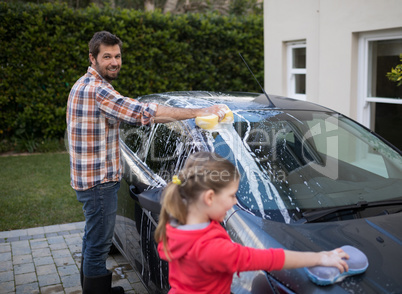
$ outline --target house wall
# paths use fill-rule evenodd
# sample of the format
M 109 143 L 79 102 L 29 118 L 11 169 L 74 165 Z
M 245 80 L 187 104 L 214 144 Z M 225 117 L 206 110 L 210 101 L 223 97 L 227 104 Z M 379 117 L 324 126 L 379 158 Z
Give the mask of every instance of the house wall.
M 402 27 L 402 0 L 338 0 L 334 1 L 326 0 L 264 0 L 264 56 L 265 71 L 264 86 L 267 93 L 287 96 L 286 73 L 286 42 L 290 41 L 305 40 L 307 47 L 307 75 L 306 88 L 307 100 L 329 107 L 356 119 L 358 111 L 357 95 L 358 73 L 358 45 L 359 33 L 372 31 L 393 29 Z

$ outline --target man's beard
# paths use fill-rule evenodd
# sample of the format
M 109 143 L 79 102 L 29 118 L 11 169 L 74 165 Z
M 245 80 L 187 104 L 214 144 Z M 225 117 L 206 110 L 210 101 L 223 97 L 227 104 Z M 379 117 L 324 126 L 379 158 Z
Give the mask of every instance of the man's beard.
M 101 76 L 110 83 L 111 82 L 116 79 L 117 79 L 118 75 L 120 71 L 120 68 L 117 67 L 117 70 L 115 75 L 113 76 L 109 76 L 111 75 L 107 74 L 107 70 L 106 68 L 103 70 L 100 69 L 99 64 L 97 61 L 95 66 L 96 68 L 96 69 Z

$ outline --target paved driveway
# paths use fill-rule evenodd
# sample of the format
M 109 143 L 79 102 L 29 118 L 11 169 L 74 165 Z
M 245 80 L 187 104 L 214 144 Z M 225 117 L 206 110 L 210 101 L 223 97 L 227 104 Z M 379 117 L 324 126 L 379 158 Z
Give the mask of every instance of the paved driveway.
M 77 294 L 81 293 L 79 273 L 81 254 L 81 245 L 84 226 L 84 221 L 75 223 L 42 227 L 20 230 L 0 232 L 0 294 L 10 293 L 23 294 L 39 293 L 44 294 L 50 293 L 71 294 Z M 107 267 L 113 271 L 113 285 L 123 286 L 127 294 L 139 293 L 144 294 L 148 293 L 141 283 L 135 270 L 131 268 L 126 259 L 120 254 L 114 254 L 107 259 Z

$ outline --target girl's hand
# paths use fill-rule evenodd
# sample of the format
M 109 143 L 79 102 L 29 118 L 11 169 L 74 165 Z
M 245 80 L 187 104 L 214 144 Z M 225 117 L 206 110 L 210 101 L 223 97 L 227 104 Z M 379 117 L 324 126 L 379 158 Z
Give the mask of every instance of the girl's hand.
M 319 252 L 320 256 L 320 265 L 325 266 L 330 266 L 337 267 L 340 271 L 342 274 L 344 271 L 348 271 L 348 264 L 346 263 L 346 259 L 349 259 L 349 255 L 340 248 L 330 251 L 325 251 Z

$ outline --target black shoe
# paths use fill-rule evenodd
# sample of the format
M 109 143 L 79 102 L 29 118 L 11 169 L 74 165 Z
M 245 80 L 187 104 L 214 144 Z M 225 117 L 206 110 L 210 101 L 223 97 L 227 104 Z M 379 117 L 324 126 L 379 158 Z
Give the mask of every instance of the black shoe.
M 111 294 L 123 294 L 125 293 L 124 288 L 120 286 L 115 286 L 117 287 L 112 287 L 111 290 Z
M 109 272 L 108 274 L 100 276 L 92 277 L 88 277 L 84 276 L 83 294 L 124 294 L 124 288 L 120 287 L 121 286 L 111 288 L 112 280 L 112 272 Z

